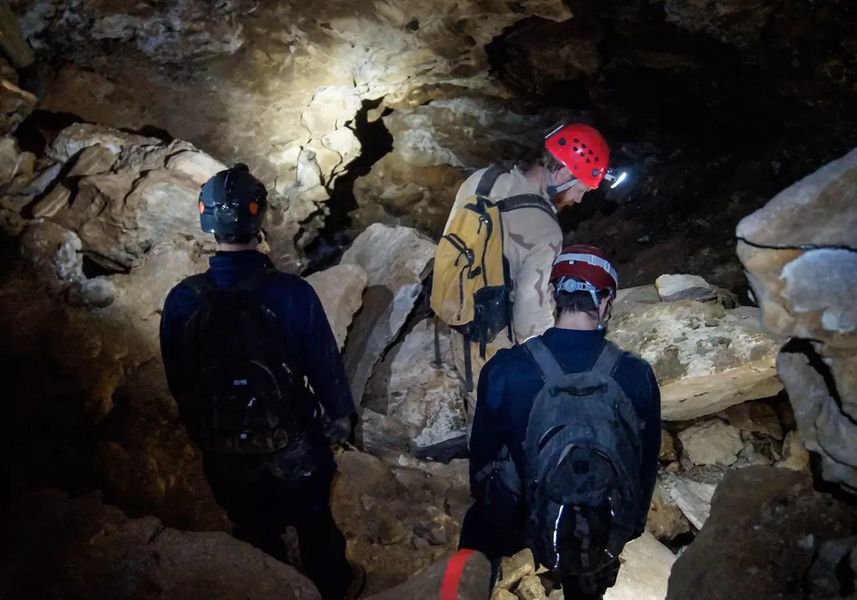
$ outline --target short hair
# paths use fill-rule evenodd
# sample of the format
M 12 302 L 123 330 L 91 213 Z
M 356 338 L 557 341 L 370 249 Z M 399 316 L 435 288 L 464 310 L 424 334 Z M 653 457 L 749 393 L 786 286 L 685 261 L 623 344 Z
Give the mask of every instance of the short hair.
M 598 309 L 593 300 L 592 295 L 588 292 L 579 290 L 574 292 L 560 291 L 555 294 L 556 306 L 557 311 L 560 315 L 564 312 L 575 313 L 595 313 Z M 600 303 L 600 300 L 610 295 L 609 290 L 601 290 L 597 293 Z
M 544 148 L 538 161 L 539 166 L 540 166 L 551 172 L 560 169 L 564 169 L 568 170 L 568 168 L 561 162 L 546 148 Z

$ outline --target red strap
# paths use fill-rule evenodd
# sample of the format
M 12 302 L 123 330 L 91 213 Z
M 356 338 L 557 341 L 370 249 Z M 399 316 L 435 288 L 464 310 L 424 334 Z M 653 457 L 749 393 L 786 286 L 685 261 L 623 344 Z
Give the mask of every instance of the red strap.
M 440 593 L 440 600 L 458 600 L 458 586 L 468 559 L 476 552 L 471 549 L 461 549 L 450 558 L 441 584 Z

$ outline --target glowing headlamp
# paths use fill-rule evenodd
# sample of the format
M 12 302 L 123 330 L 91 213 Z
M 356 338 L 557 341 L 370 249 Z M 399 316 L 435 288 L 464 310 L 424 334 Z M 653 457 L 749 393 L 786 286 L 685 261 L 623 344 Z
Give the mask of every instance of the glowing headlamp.
M 614 189 L 621 184 L 627 179 L 627 172 L 624 171 L 617 173 L 616 169 L 608 169 L 604 177 L 605 180 L 611 183 L 610 189 Z

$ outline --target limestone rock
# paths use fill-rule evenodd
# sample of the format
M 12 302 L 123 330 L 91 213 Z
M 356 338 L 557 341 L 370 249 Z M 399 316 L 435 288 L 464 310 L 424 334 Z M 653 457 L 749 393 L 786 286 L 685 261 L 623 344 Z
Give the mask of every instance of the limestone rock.
M 846 537 L 857 520 L 854 509 L 828 495 L 814 491 L 810 473 L 767 467 L 750 467 L 727 472 L 714 497 L 710 518 L 694 541 L 674 564 L 669 581 L 668 599 L 724 600 L 737 597 L 797 599 L 804 598 L 804 582 L 819 545 L 829 540 Z
M 798 427 L 798 431 L 808 450 L 820 454 L 824 478 L 830 481 L 841 483 L 857 491 L 857 428 L 852 415 L 844 411 L 849 407 L 849 403 L 838 401 L 838 391 L 834 384 L 831 390 L 831 369 L 818 355 L 813 345 L 808 343 L 788 345 L 779 356 L 777 362 L 780 375 L 788 389 Z M 827 362 L 844 362 L 852 367 L 857 363 L 857 355 L 843 359 L 829 358 Z
M 406 437 L 395 436 L 386 440 L 370 427 L 364 425 L 363 431 L 374 438 L 372 445 L 375 450 L 419 449 L 465 434 L 466 417 L 460 382 L 453 365 L 448 327 L 437 323 L 442 364 L 435 365 L 435 319 L 425 319 L 414 326 L 401 342 L 392 348 L 375 371 L 368 385 L 364 401 L 368 407 L 385 415 L 384 429 L 398 428 Z M 400 423 L 402 427 L 396 427 L 391 421 Z
M 504 558 L 501 563 L 499 577 L 495 587 L 509 590 L 514 589 L 517 584 L 525 577 L 535 574 L 536 570 L 535 562 L 532 551 L 528 548 L 525 548 L 513 556 Z
M 659 460 L 664 461 L 672 461 L 677 460 L 678 456 L 676 446 L 675 439 L 671 433 L 663 429 L 661 431 L 661 447 L 659 453 Z
M 666 597 L 668 580 L 675 557 L 671 551 L 660 543 L 649 532 L 644 534 L 626 545 L 620 557 L 621 565 L 615 585 L 607 590 L 603 600 L 662 600 Z
M 116 157 L 123 149 L 135 146 L 155 146 L 161 144 L 160 139 L 126 133 L 109 127 L 84 123 L 77 123 L 66 128 L 60 132 L 46 151 L 48 158 L 64 163 L 88 147 L 98 145 Z
M 737 456 L 744 446 L 738 429 L 718 419 L 712 419 L 692 426 L 677 434 L 685 451 L 692 462 L 697 465 L 716 465 L 729 466 L 737 460 Z
M 413 577 L 407 582 L 380 593 L 371 596 L 366 600 L 397 600 L 406 598 L 416 600 L 433 600 L 438 597 L 442 582 L 448 566 L 449 556 L 439 561 Z M 459 583 L 457 597 L 461 600 L 483 600 L 488 587 L 491 574 L 490 563 L 485 556 L 479 553 L 475 553 L 467 560 Z
M 620 289 L 613 304 L 612 315 L 618 317 L 630 313 L 636 313 L 646 309 L 646 305 L 657 304 L 661 301 L 655 285 L 646 285 Z
M 541 600 L 545 598 L 545 590 L 539 577 L 535 575 L 527 575 L 521 579 L 515 590 L 515 595 L 521 600 Z
M 74 282 L 84 278 L 82 268 L 83 262 L 81 252 L 82 244 L 80 238 L 73 232 L 51 222 L 36 222 L 27 227 L 20 239 L 20 254 L 32 263 L 42 283 L 51 291 L 58 292 Z
M 795 470 L 805 470 L 809 469 L 810 463 L 810 457 L 805 445 L 796 431 L 792 431 L 787 434 L 783 443 L 783 448 L 782 459 L 776 463 L 777 467 Z
M 659 479 L 667 498 L 670 503 L 678 507 L 691 524 L 697 529 L 701 529 L 709 517 L 711 503 L 717 484 L 703 481 L 697 481 L 685 475 L 676 475 L 664 472 Z
M 6 590 L 13 590 L 14 597 L 86 597 L 141 598 L 176 597 L 188 598 L 237 597 L 252 589 L 254 597 L 299 600 L 312 600 L 321 598 L 312 583 L 293 568 L 222 532 L 185 532 L 167 528 L 156 518 L 129 519 L 118 509 L 101 503 L 100 493 L 93 493 L 72 500 L 55 491 L 44 491 L 22 498 L 15 506 L 15 517 L 4 522 L 3 544 L 0 553 L 4 558 L 0 571 L 0 585 Z
M 857 248 L 857 216 L 852 209 L 857 198 L 857 149 L 830 163 L 777 195 L 763 208 L 744 218 L 737 227 L 739 257 L 747 270 L 751 285 L 761 308 L 765 325 L 776 334 L 823 341 L 834 348 L 857 349 L 857 330 L 853 326 L 854 321 L 854 253 L 847 250 Z M 819 278 L 823 278 L 823 287 L 818 288 Z
M 665 302 L 670 302 L 680 300 L 689 300 L 706 301 L 715 299 L 717 295 L 715 288 L 703 278 L 697 275 L 677 274 L 667 274 L 659 276 L 655 283 L 660 299 Z
M 362 298 L 368 279 L 364 270 L 358 265 L 345 264 L 332 267 L 324 271 L 315 273 L 307 277 L 307 282 L 311 284 L 320 299 L 340 350 L 344 346 L 349 327 L 355 314 L 362 305 Z
M 658 482 L 655 487 L 645 528 L 660 541 L 669 541 L 682 534 L 690 531 L 690 524 L 679 508 L 673 503 L 664 490 L 662 482 Z
M 17 127 L 35 107 L 37 100 L 35 96 L 28 92 L 21 89 L 12 82 L 4 78 L 0 78 L 0 136 L 7 135 L 14 131 Z
M 808 573 L 808 578 L 811 588 L 810 597 L 814 600 L 841 598 L 854 591 L 857 585 L 857 537 L 852 536 L 844 539 L 827 541 L 820 545 L 817 558 Z
M 722 414 L 731 424 L 742 431 L 764 435 L 776 440 L 782 440 L 784 436 L 781 421 L 772 407 L 762 402 L 747 402 L 729 408 Z
M 439 465 L 431 471 L 424 471 L 416 462 L 394 468 L 369 454 L 352 451 L 337 455 L 338 474 L 333 485 L 331 504 L 334 518 L 348 541 L 348 556 L 366 569 L 368 594 L 387 589 L 411 579 L 414 573 L 438 561 L 456 550 L 460 521 L 466 506 L 467 484 L 465 460 L 449 465 Z
M 608 337 L 624 349 L 636 353 L 651 363 L 661 389 L 662 415 L 665 420 L 683 420 L 708 415 L 748 400 L 773 396 L 783 387 L 777 377 L 774 362 L 781 341 L 762 330 L 757 310 L 749 307 L 727 310 L 720 306 L 691 300 L 640 306 L 637 310 L 614 316 L 611 320 Z
M 354 323 L 345 352 L 345 365 L 351 384 L 352 393 L 356 403 L 360 403 L 367 382 L 375 365 L 387 347 L 398 334 L 422 289 L 422 283 L 427 265 L 434 255 L 435 244 L 413 229 L 375 224 L 362 233 L 344 255 L 340 264 L 354 264 L 363 268 L 368 276 L 368 286 L 364 300 L 364 308 Z
M 764 324 L 774 333 L 814 342 L 795 340 L 786 347 L 778 359 L 778 367 L 794 409 L 800 434 L 809 449 L 821 455 L 824 477 L 852 488 L 857 486 L 857 446 L 851 443 L 857 410 L 855 366 L 857 362 L 857 316 L 853 299 L 857 290 L 857 258 L 857 215 L 853 209 L 857 198 L 857 153 L 855 149 L 781 192 L 764 207 L 743 219 L 737 226 L 738 253 L 763 312 Z

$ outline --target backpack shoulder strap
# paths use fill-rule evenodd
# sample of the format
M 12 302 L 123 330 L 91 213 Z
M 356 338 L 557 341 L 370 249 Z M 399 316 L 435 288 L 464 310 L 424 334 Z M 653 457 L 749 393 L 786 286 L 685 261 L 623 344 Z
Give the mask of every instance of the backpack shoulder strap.
M 600 353 L 591 369 L 592 372 L 604 375 L 613 378 L 619 363 L 624 353 L 621 349 L 609 340 L 605 340 Z
M 495 164 L 496 165 L 491 165 L 481 177 L 478 183 L 475 191 L 475 195 L 484 197 L 488 197 L 497 179 L 504 171 L 501 167 Z
M 186 278 L 183 282 L 198 298 L 209 292 L 217 289 L 216 285 L 211 280 L 207 275 L 207 273 L 200 273 Z
M 541 211 L 547 214 L 556 222 L 558 222 L 558 217 L 555 211 L 544 197 L 536 194 L 520 194 L 503 199 L 499 204 L 501 212 L 508 212 L 524 208 L 533 208 Z
M 534 337 L 526 341 L 524 345 L 540 370 L 545 383 L 562 378 L 566 373 L 559 364 L 553 354 L 539 337 Z

